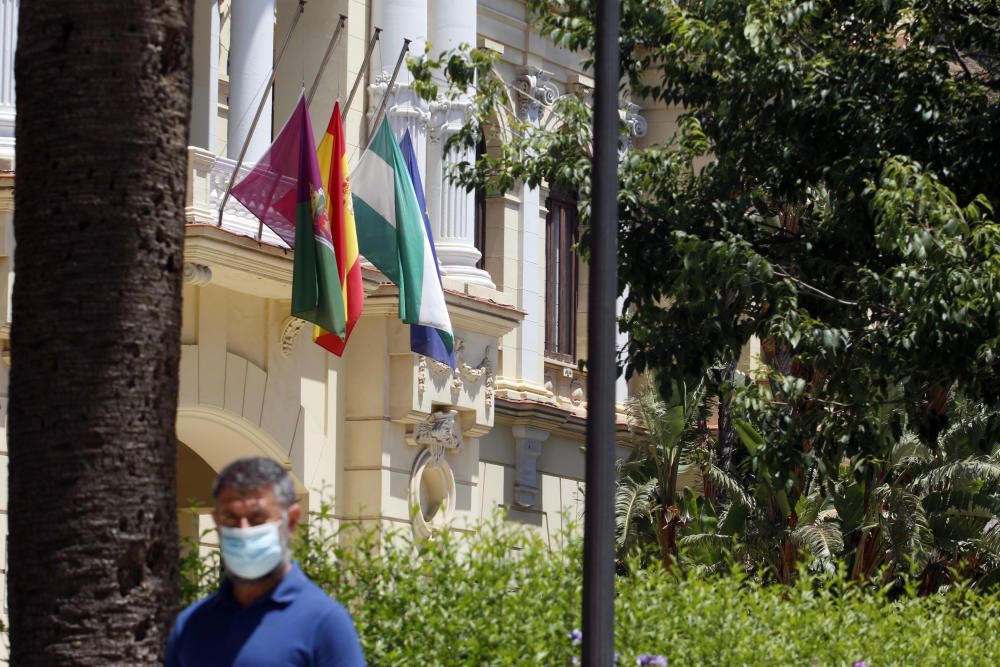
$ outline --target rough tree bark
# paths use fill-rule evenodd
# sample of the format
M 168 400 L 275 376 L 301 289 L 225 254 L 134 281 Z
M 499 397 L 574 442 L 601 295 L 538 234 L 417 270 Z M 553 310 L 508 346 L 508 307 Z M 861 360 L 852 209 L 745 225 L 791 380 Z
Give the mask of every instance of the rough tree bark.
M 53 0 L 21 3 L 16 70 L 17 91 L 15 228 L 16 242 L 10 395 L 10 601 L 12 665 L 162 665 L 165 641 L 178 599 L 174 470 L 186 160 L 191 77 L 191 0 Z

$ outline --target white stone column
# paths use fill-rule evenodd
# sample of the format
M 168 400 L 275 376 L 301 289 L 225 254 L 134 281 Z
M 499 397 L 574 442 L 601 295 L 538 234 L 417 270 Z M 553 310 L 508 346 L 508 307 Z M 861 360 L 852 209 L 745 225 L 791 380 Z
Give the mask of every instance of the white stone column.
M 15 100 L 14 64 L 17 40 L 18 20 L 18 0 L 0 0 L 0 158 L 14 158 Z
M 466 121 L 471 109 L 471 102 L 464 96 L 456 100 L 448 100 L 442 97 L 429 105 L 430 118 L 427 151 L 427 206 L 443 275 L 465 283 L 478 284 L 492 289 L 496 288 L 489 274 L 476 266 L 481 257 L 481 251 L 475 247 L 475 193 L 453 183 L 447 177 L 450 165 L 465 161 L 472 163 L 475 159 L 475 150 L 470 148 L 457 149 L 445 154 L 444 149 L 446 141 L 459 131 Z M 477 36 L 477 3 L 471 0 L 430 0 L 428 32 L 432 56 L 458 48 L 462 43 L 475 47 Z
M 230 23 L 229 80 L 230 78 L 227 156 L 234 159 L 238 157 L 251 125 L 273 65 L 274 47 L 275 0 L 232 0 Z M 259 123 L 249 143 L 245 158 L 246 162 L 256 162 L 270 146 L 271 140 L 270 131 L 272 111 L 271 96 L 269 92 Z
M 383 97 L 405 37 L 411 40 L 409 56 L 417 55 L 423 52 L 427 36 L 427 23 L 428 19 L 427 0 L 373 0 L 371 7 L 371 24 L 382 29 L 379 44 L 372 56 L 370 73 L 372 84 L 368 86 L 369 98 L 368 122 L 370 137 L 374 130 L 372 124 Z M 386 104 L 386 115 L 397 137 L 401 139 L 406 130 L 410 131 L 422 180 L 426 184 L 427 180 L 426 159 L 426 143 L 427 115 L 426 106 L 412 91 L 410 85 L 412 79 L 404 61 Z
M 192 102 L 189 144 L 203 148 L 211 152 L 216 152 L 216 131 L 218 111 L 218 79 L 220 20 L 218 0 L 196 0 L 194 9 Z

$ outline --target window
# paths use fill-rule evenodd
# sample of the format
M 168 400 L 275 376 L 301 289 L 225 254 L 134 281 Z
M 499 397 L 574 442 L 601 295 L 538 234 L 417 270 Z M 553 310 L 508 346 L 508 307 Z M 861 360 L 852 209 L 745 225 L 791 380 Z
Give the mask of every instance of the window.
M 475 187 L 475 213 L 474 211 L 475 236 L 474 240 L 476 249 L 480 251 L 480 257 L 476 265 L 477 269 L 485 270 L 486 256 L 486 189 L 483 187 Z M 481 137 L 477 145 L 475 157 L 477 165 L 486 152 L 486 148 L 485 139 Z
M 547 201 L 548 215 L 546 225 L 546 290 L 545 351 L 547 356 L 572 362 L 575 357 L 577 290 L 577 258 L 573 248 L 576 238 L 577 201 L 575 196 L 552 191 Z

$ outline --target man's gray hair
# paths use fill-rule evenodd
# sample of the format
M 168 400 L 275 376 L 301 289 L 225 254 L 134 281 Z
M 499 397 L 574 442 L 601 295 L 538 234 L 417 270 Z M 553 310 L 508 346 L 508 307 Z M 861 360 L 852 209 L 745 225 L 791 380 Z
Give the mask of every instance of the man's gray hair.
M 266 487 L 271 487 L 275 499 L 281 508 L 286 509 L 296 502 L 293 479 L 284 468 L 274 460 L 264 457 L 248 457 L 236 460 L 225 467 L 219 474 L 212 487 L 212 497 L 216 501 L 222 489 L 229 488 L 242 495 L 251 493 Z

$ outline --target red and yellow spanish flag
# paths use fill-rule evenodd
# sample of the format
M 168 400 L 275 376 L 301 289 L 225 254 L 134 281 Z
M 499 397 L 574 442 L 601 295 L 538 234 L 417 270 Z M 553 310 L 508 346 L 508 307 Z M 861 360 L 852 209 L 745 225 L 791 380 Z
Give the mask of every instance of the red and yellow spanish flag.
M 346 148 L 339 101 L 334 107 L 325 133 L 317 149 L 317 156 L 324 188 L 328 195 L 329 214 L 346 319 L 345 332 L 343 338 L 318 326 L 314 326 L 314 342 L 340 357 L 354 326 L 361 314 L 363 303 L 363 290 L 356 228 L 350 186 Z

